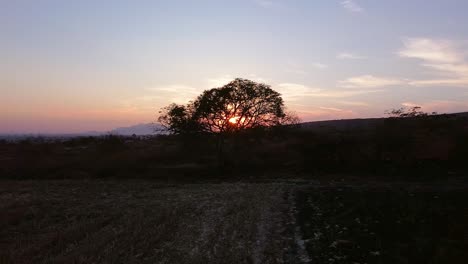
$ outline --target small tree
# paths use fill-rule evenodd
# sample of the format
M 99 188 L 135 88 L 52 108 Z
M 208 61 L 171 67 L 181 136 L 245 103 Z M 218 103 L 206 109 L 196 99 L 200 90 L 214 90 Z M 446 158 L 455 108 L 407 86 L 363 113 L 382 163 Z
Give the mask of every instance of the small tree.
M 430 115 L 434 115 L 438 114 L 436 112 L 432 112 L 431 114 L 421 111 L 422 107 L 418 106 L 408 108 L 404 107 L 398 109 L 394 109 L 386 111 L 385 114 L 389 115 L 390 117 L 397 118 L 402 118 L 421 117 L 425 117 Z
M 192 118 L 192 107 L 191 103 L 186 106 L 173 103 L 168 106 L 163 108 L 159 111 L 160 115 L 158 118 L 158 122 L 166 129 L 175 134 L 180 134 L 194 132 L 198 130 L 195 125 L 196 125 Z
M 185 105 L 172 104 L 162 109 L 159 116 L 158 121 L 170 131 L 177 134 L 201 132 L 208 133 L 224 133 L 238 131 L 255 128 L 279 126 L 279 125 L 296 123 L 299 120 L 293 115 L 285 113 L 284 103 L 279 93 L 275 91 L 268 85 L 244 79 L 236 79 L 225 86 L 204 91 L 195 101 Z

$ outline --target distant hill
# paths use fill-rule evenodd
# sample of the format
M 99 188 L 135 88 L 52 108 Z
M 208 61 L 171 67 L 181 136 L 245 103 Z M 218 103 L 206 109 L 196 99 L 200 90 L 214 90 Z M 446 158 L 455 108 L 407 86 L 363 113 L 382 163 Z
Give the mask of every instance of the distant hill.
M 331 128 L 339 130 L 358 129 L 362 129 L 374 127 L 384 122 L 384 118 L 368 118 L 366 119 L 347 119 L 337 120 L 317 121 L 301 123 L 301 127 L 304 129 L 316 130 L 319 129 L 327 129 Z
M 316 121 L 301 123 L 300 126 L 304 129 L 316 130 L 329 129 L 343 130 L 358 129 L 369 129 L 375 127 L 384 122 L 385 118 L 383 117 L 381 118 L 375 118 L 353 119 L 332 120 L 322 121 Z M 457 117 L 461 117 L 468 118 L 468 112 L 460 112 L 462 113 L 440 114 L 443 115 Z
M 97 137 L 112 134 L 114 135 L 129 136 L 135 135 L 140 136 L 160 134 L 165 132 L 161 131 L 162 127 L 160 125 L 148 123 L 149 124 L 139 124 L 131 126 L 125 127 L 121 127 L 113 129 L 109 131 L 92 131 L 73 133 L 0 133 L 0 139 L 11 141 L 16 141 L 25 139 L 36 138 L 45 138 L 53 140 L 60 139 L 65 139 L 77 137 Z

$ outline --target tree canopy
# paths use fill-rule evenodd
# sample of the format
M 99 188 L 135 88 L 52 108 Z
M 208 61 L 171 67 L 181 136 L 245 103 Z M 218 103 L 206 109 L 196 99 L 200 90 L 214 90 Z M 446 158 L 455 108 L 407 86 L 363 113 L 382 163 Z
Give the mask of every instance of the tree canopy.
M 172 104 L 162 109 L 159 116 L 158 121 L 170 131 L 177 134 L 202 132 L 211 133 L 220 133 L 237 131 L 254 128 L 265 127 L 270 127 L 297 122 L 298 120 L 294 115 L 286 113 L 284 103 L 280 93 L 276 92 L 269 85 L 239 78 L 221 87 L 206 90 L 193 101 L 185 105 Z

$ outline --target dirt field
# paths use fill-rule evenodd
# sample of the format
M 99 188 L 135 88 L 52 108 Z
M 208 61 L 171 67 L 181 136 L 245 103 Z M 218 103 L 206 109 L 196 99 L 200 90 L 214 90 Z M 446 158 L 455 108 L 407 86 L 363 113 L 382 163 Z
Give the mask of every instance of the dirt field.
M 0 181 L 0 263 L 376 263 L 461 263 L 468 258 L 468 231 L 467 189 L 459 186 L 435 186 L 381 185 L 369 186 L 304 182 L 191 184 L 168 185 L 149 181 Z
M 308 186 L 297 191 L 298 219 L 307 251 L 313 258 L 313 263 L 448 263 L 466 263 L 468 256 L 468 196 L 467 189 L 452 185 L 421 185 L 408 183 L 404 184 L 400 184 L 373 186 L 349 186 L 343 185 L 323 187 Z

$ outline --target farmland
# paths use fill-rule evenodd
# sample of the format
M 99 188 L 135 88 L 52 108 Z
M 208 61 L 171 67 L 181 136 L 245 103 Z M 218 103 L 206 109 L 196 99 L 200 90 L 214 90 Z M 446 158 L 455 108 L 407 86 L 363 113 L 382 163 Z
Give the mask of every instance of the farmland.
M 468 197 L 466 185 L 461 181 L 422 183 L 380 182 L 345 180 L 320 181 L 302 180 L 277 180 L 266 182 L 234 182 L 228 183 L 170 184 L 144 180 L 4 180 L 0 183 L 1 263 L 309 263 L 456 263 L 462 263 L 467 257 L 468 242 L 467 235 L 468 211 L 465 202 Z

